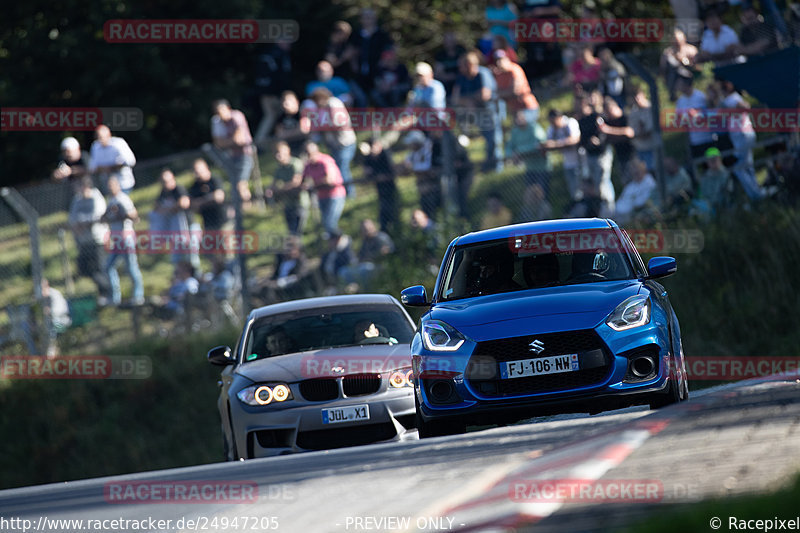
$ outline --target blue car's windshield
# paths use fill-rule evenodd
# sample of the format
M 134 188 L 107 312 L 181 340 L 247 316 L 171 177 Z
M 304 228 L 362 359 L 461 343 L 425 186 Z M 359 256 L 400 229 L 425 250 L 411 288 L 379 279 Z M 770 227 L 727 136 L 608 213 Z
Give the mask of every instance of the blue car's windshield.
M 518 236 L 457 247 L 446 268 L 440 293 L 441 300 L 452 300 L 490 294 L 564 285 L 628 279 L 635 278 L 627 252 L 620 243 L 615 232 L 611 228 Z

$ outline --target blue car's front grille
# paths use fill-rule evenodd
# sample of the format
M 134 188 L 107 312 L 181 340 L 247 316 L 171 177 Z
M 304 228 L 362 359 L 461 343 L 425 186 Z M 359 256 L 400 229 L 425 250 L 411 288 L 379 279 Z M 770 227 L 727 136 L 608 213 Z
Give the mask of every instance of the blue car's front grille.
M 609 373 L 612 359 L 610 352 L 594 330 L 579 330 L 574 331 L 533 335 L 480 342 L 473 351 L 472 362 L 476 363 L 468 366 L 466 376 L 470 386 L 481 395 L 491 397 L 500 397 L 557 391 L 589 386 L 602 382 Z M 507 379 L 500 379 L 500 364 L 510 361 L 547 357 L 566 354 L 579 354 L 581 369 L 576 371 L 536 376 Z M 544 348 L 538 353 L 532 350 L 532 342 L 536 348 Z

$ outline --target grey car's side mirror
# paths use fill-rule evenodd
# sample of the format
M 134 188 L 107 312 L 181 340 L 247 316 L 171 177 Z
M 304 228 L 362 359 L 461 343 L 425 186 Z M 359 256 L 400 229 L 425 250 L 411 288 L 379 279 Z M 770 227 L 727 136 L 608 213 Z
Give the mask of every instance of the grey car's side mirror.
M 401 291 L 401 302 L 407 306 L 424 306 L 430 304 L 427 300 L 426 290 L 424 286 L 419 285 L 407 288 Z
M 231 348 L 227 346 L 219 346 L 210 350 L 207 355 L 208 362 L 213 365 L 220 366 L 226 366 L 234 363 L 231 352 Z

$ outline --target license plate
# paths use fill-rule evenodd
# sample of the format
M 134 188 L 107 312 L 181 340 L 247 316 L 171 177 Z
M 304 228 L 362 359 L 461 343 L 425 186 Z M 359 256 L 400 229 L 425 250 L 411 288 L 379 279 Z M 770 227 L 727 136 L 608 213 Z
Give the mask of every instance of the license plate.
M 579 367 L 578 354 L 562 355 L 506 362 L 500 365 L 501 379 L 507 379 L 535 376 L 559 373 L 578 371 Z
M 332 424 L 345 422 L 369 420 L 369 406 L 365 404 L 363 405 L 357 405 L 338 408 L 334 408 L 322 409 L 322 418 L 324 424 Z

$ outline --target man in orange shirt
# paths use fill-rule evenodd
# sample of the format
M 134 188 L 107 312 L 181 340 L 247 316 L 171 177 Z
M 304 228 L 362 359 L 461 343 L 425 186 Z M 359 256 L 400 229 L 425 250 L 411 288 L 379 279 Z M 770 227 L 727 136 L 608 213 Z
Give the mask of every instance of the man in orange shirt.
M 497 85 L 498 97 L 505 101 L 508 113 L 514 117 L 518 111 L 523 111 L 526 116 L 527 123 L 532 124 L 538 121 L 539 113 L 539 104 L 531 89 L 524 71 L 521 66 L 511 60 L 503 50 L 496 50 L 494 54 L 495 61 L 494 74 Z

